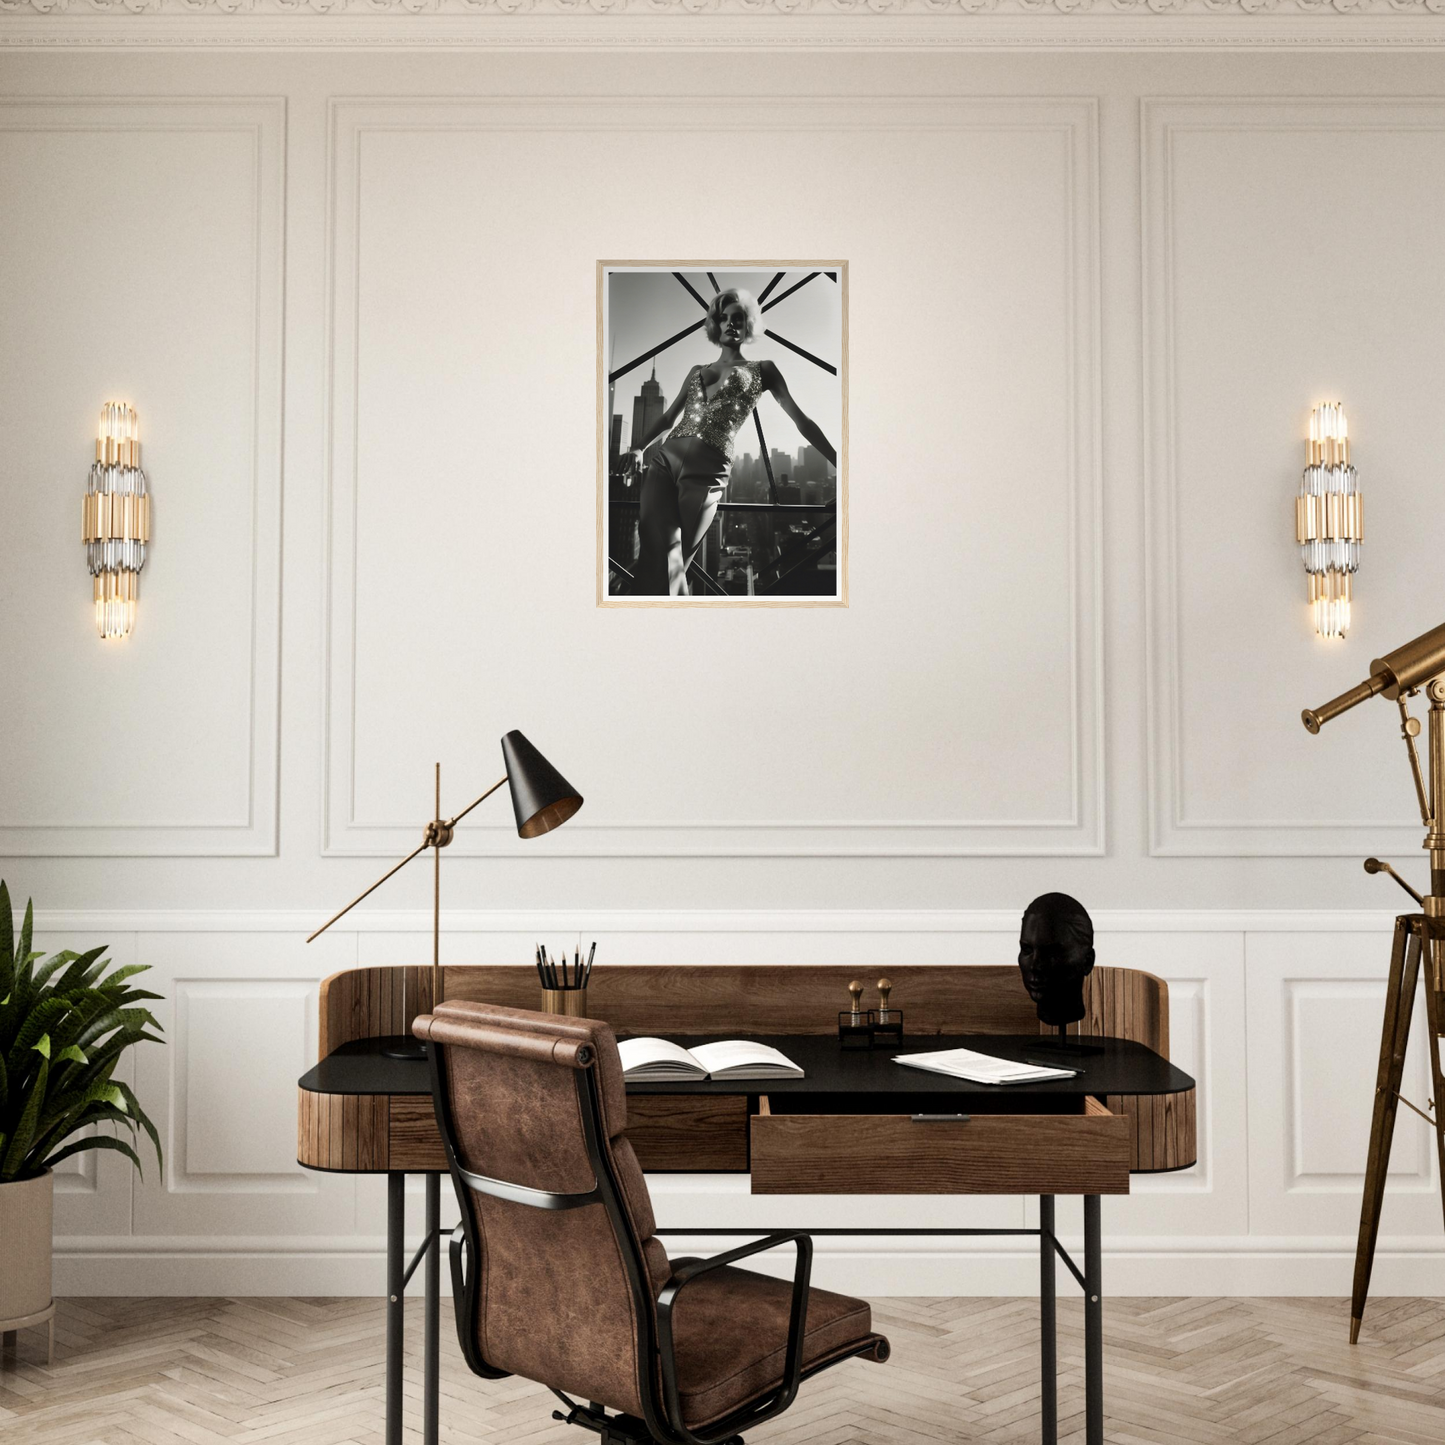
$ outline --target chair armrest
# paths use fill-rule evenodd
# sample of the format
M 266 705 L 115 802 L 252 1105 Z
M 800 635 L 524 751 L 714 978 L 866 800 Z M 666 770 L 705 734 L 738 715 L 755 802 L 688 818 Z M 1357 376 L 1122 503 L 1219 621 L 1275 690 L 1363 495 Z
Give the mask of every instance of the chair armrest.
M 774 1415 L 787 1408 L 796 1396 L 801 1379 L 803 1348 L 813 1249 L 812 1237 L 803 1232 L 778 1233 L 680 1268 L 666 1281 L 656 1301 L 660 1360 L 665 1400 L 672 1427 L 691 1445 L 711 1445 L 736 1433 L 730 1425 L 707 1437 L 693 1435 L 685 1426 L 678 1390 L 672 1320 L 674 1305 L 685 1287 L 704 1274 L 787 1243 L 793 1243 L 796 1254 L 783 1378 L 778 1391 L 758 1408 Z

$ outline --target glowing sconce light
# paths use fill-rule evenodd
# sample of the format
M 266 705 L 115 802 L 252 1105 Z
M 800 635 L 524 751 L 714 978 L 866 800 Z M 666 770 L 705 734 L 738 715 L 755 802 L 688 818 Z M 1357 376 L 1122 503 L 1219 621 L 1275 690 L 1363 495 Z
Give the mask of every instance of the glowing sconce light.
M 1358 568 L 1363 529 L 1363 504 L 1356 470 L 1350 461 L 1350 446 L 1345 411 L 1340 403 L 1324 403 L 1314 408 L 1310 415 L 1306 463 L 1296 501 L 1296 535 L 1305 568 L 1316 630 L 1320 636 L 1344 638 L 1350 624 L 1353 575 Z
M 93 586 L 96 623 L 102 639 L 124 638 L 134 625 L 138 591 L 138 575 L 145 562 L 150 531 L 150 503 L 146 477 L 139 464 L 140 449 L 136 411 L 125 403 L 108 403 L 102 408 L 96 444 L 96 458 L 88 476 L 83 505 L 83 534 Z

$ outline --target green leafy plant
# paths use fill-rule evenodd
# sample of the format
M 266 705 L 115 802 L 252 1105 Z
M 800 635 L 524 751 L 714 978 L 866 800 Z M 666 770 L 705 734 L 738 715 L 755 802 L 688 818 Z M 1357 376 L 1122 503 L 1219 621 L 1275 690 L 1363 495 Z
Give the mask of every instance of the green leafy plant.
M 130 1088 L 111 1076 L 126 1049 L 142 1041 L 165 1042 L 147 1030 L 161 1028 L 144 1003 L 161 995 L 127 986 L 127 980 L 148 966 L 132 965 L 107 972 L 106 945 L 82 954 L 64 950 L 41 963 L 39 952 L 32 952 L 33 908 L 28 902 L 17 944 L 10 895 L 0 880 L 0 1184 L 34 1178 L 67 1157 L 93 1148 L 123 1152 L 141 1170 L 141 1160 L 130 1142 L 119 1136 L 120 1129 L 145 1129 L 161 1162 L 161 1143 L 156 1129 Z M 72 1137 L 91 1126 L 109 1124 L 116 1132 Z

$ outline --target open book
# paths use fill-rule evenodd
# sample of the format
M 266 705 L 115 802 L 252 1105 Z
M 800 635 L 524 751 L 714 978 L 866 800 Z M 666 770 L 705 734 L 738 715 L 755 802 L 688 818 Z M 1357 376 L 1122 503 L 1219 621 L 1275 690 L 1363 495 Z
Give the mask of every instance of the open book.
M 934 1052 L 895 1056 L 895 1062 L 913 1067 L 985 1084 L 1017 1084 L 1072 1077 L 1079 1071 L 1071 1069 L 1048 1067 L 1002 1059 L 962 1048 Z
M 637 1082 L 694 1082 L 707 1079 L 734 1080 L 798 1078 L 805 1072 L 779 1051 L 764 1044 L 745 1040 L 725 1041 L 699 1046 L 690 1051 L 665 1039 L 643 1037 L 621 1040 L 618 1045 L 625 1080 Z

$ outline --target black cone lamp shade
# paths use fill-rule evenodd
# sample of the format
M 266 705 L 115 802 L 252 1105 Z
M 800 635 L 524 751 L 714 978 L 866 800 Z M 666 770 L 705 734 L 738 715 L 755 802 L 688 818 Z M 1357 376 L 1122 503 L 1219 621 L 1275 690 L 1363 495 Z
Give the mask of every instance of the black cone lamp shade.
M 518 833 L 524 840 L 541 836 L 569 820 L 582 806 L 583 798 L 519 730 L 511 730 L 501 740 Z

